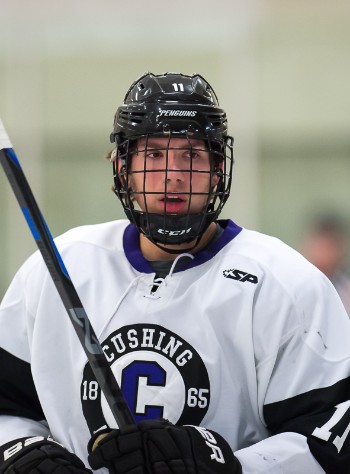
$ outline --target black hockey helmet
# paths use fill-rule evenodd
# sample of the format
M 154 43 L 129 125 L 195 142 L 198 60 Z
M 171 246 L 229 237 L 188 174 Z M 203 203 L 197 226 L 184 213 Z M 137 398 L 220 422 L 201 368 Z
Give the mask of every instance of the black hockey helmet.
M 218 99 L 214 91 L 205 79 L 199 74 L 187 75 L 176 73 L 165 73 L 158 76 L 148 72 L 134 82 L 126 93 L 123 105 L 118 108 L 114 120 L 114 129 L 110 136 L 111 142 L 116 144 L 113 162 L 115 191 L 121 202 L 128 219 L 135 224 L 139 231 L 144 234 L 154 243 L 164 249 L 161 244 L 174 245 L 195 240 L 194 247 L 198 243 L 205 230 L 218 216 L 229 195 L 231 185 L 233 158 L 233 138 L 227 134 L 227 121 L 225 112 L 219 105 Z M 210 173 L 219 176 L 219 182 L 213 189 L 208 185 L 206 207 L 199 213 L 191 214 L 189 208 L 187 214 L 156 214 L 141 210 L 135 208 L 135 193 L 131 188 L 129 179 L 132 172 L 130 167 L 133 151 L 141 137 L 147 141 L 151 137 L 162 137 L 168 139 L 167 151 L 172 138 L 184 138 L 188 140 L 187 148 L 191 148 L 191 139 L 201 139 L 210 153 L 211 161 Z M 146 159 L 146 145 L 143 151 Z M 121 161 L 121 169 L 117 161 Z M 190 173 L 194 172 L 191 165 Z M 163 169 L 166 174 L 169 169 Z

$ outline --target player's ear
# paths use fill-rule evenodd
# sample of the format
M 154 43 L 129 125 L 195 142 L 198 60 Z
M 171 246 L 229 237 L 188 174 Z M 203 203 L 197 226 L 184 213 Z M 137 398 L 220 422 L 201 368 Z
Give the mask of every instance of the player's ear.
M 216 166 L 215 166 L 213 174 L 211 183 L 213 188 L 218 185 L 219 182 L 223 174 L 223 170 L 222 169 L 223 163 L 221 163 Z
M 110 153 L 110 160 L 113 164 L 114 173 L 120 177 L 123 173 L 123 166 L 121 161 L 118 155 L 117 150 L 115 147 Z
M 110 158 L 111 164 L 112 162 L 115 169 L 117 166 L 117 150 L 115 147 L 110 153 Z

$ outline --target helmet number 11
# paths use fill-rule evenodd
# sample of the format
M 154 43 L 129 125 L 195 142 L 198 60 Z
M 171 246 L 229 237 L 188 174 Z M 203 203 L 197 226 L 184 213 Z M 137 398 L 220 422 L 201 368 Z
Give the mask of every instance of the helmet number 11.
M 175 91 L 177 92 L 179 91 L 183 92 L 184 91 L 184 87 L 183 83 L 172 83 L 172 87 L 173 86 Z

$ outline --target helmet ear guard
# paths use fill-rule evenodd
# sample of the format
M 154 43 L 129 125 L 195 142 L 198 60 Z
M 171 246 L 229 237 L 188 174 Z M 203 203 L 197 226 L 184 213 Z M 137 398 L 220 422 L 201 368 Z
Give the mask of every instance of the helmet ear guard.
M 124 101 L 115 114 L 114 125 L 110 138 L 116 147 L 112 154 L 114 181 L 114 191 L 121 202 L 126 216 L 137 228 L 143 234 L 157 246 L 171 253 L 181 252 L 168 247 L 170 245 L 178 245 L 189 242 L 193 242 L 191 249 L 197 245 L 208 226 L 217 218 L 229 196 L 232 178 L 233 156 L 233 138 L 227 134 L 227 121 L 225 111 L 220 108 L 216 94 L 202 76 L 198 75 L 189 76 L 173 73 L 158 75 L 146 73 L 133 83 L 127 92 Z M 144 191 L 145 210 L 135 208 L 135 194 L 130 182 L 132 157 L 139 139 L 146 141 L 145 149 L 149 138 L 159 138 L 167 138 L 166 154 L 171 149 L 169 145 L 172 139 L 179 138 L 187 139 L 190 149 L 192 139 L 204 141 L 211 160 L 210 171 L 210 184 L 206 193 L 206 203 L 201 212 L 191 213 L 189 208 L 184 214 L 166 213 L 155 214 L 148 211 L 146 201 L 146 192 Z M 214 175 L 218 182 L 212 185 Z M 196 172 L 191 166 L 189 173 Z M 192 198 L 190 193 L 189 198 L 190 203 Z

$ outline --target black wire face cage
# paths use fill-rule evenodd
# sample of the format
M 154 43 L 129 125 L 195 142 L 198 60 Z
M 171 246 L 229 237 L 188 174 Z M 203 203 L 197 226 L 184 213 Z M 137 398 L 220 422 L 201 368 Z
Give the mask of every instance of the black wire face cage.
M 223 138 L 213 138 L 168 132 L 165 136 L 164 133 L 146 133 L 123 139 L 117 143 L 117 147 L 112 155 L 115 192 L 120 200 L 126 215 L 139 231 L 158 247 L 171 253 L 178 253 L 182 250 L 167 247 L 190 242 L 194 243 L 188 250 L 196 247 L 208 226 L 217 218 L 229 196 L 232 178 L 233 158 L 233 139 L 230 135 Z

